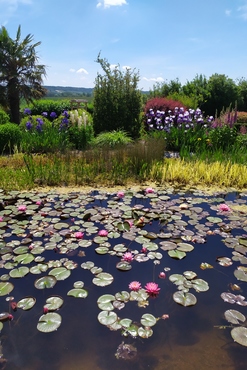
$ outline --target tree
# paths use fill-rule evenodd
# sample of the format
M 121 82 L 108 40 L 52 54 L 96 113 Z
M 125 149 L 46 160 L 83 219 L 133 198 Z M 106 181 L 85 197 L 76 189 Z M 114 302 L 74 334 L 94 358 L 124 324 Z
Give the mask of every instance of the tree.
M 123 73 L 117 65 L 113 70 L 107 60 L 100 58 L 100 53 L 97 58 L 96 62 L 99 63 L 105 73 L 104 76 L 98 73 L 96 78 L 93 98 L 94 106 L 94 129 L 96 134 L 106 131 L 121 130 L 126 131 L 132 138 L 136 138 L 139 136 L 141 127 L 141 119 L 140 115 L 142 107 L 142 97 L 141 93 L 138 89 L 139 75 L 135 70 L 128 68 Z
M 183 93 L 187 96 L 188 96 L 193 100 L 196 107 L 200 107 L 201 110 L 204 111 L 204 106 L 210 96 L 210 94 L 208 90 L 208 82 L 205 76 L 201 74 L 199 75 L 197 74 L 195 78 L 191 81 L 187 81 L 187 82 L 182 88 Z
M 247 81 L 246 79 L 242 77 L 242 78 L 238 80 L 238 101 L 237 108 L 238 106 L 238 111 L 247 111 Z
M 0 104 L 9 111 L 11 122 L 18 124 L 20 123 L 20 102 L 22 98 L 28 103 L 33 102 L 34 99 L 38 99 L 45 95 L 46 91 L 42 85 L 42 77 L 46 75 L 45 66 L 43 65 L 37 64 L 39 58 L 38 57 L 35 48 L 41 44 L 41 42 L 33 43 L 33 36 L 29 34 L 21 41 L 21 26 L 18 27 L 16 38 L 12 39 L 4 26 L 2 26 L 0 30 Z

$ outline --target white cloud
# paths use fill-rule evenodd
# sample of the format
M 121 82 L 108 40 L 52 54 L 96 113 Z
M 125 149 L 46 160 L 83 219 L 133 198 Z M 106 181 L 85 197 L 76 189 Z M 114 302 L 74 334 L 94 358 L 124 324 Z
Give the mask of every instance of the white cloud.
M 76 73 L 83 73 L 88 75 L 89 74 L 87 70 L 83 68 L 81 68 L 77 70 Z
M 161 83 L 165 81 L 162 77 L 153 78 L 149 78 L 143 77 L 143 80 L 150 82 L 150 81 L 154 82 L 158 82 Z
M 122 69 L 126 70 L 130 70 L 132 68 L 129 66 L 123 66 Z
M 72 68 L 68 70 L 71 72 L 76 72 L 76 70 Z
M 228 9 L 226 9 L 225 12 L 226 16 L 230 16 L 232 11 Z
M 127 4 L 126 0 L 102 0 L 104 1 L 99 1 L 97 5 L 98 8 L 102 6 L 105 8 L 108 8 L 112 6 L 118 6 L 127 5 Z
M 247 20 L 247 4 L 243 6 L 242 6 L 237 9 L 240 13 L 241 12 L 240 16 L 245 20 Z
M 111 64 L 110 66 L 110 70 L 111 68 L 112 70 L 118 67 L 118 65 L 116 64 Z
M 20 4 L 27 5 L 32 5 L 32 0 L 0 0 L 1 13 L 0 18 L 0 23 L 1 25 L 9 23 L 8 22 L 9 18 L 11 18 L 18 10 L 18 8 Z

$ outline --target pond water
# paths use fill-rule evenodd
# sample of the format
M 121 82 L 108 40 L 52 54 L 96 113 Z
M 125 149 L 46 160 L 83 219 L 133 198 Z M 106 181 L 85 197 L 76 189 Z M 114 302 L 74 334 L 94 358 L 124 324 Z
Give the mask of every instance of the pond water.
M 197 190 L 187 191 L 160 188 L 154 189 L 149 188 L 138 193 L 129 189 L 120 194 L 94 191 L 89 194 L 80 193 L 58 194 L 55 190 L 47 193 L 30 192 L 22 193 L 16 192 L 0 193 L 0 322 L 1 326 L 0 369 L 13 370 L 19 369 L 32 370 L 107 370 L 111 369 L 194 370 L 218 369 L 247 370 L 247 331 L 245 319 L 247 315 L 247 241 L 246 194 L 233 192 L 209 195 Z M 128 286 L 132 282 L 139 282 L 142 287 L 134 288 Z

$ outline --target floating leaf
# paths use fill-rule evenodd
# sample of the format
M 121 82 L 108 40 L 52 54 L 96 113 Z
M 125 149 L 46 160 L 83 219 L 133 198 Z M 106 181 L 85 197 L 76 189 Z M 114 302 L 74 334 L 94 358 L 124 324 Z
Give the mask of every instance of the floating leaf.
M 240 322 L 244 322 L 246 319 L 244 315 L 240 312 L 236 310 L 229 310 L 225 311 L 224 315 L 227 321 L 233 324 L 239 324 Z
M 140 319 L 141 324 L 145 327 L 150 327 L 155 325 L 157 321 L 155 317 L 151 314 L 147 314 L 149 313 L 142 315 L 141 320 Z
M 182 305 L 188 307 L 186 306 L 191 306 L 196 304 L 197 302 L 197 300 L 195 296 L 191 293 L 189 293 L 178 291 L 173 294 L 173 298 L 175 302 Z
M 213 266 L 209 264 L 204 262 L 205 263 L 201 263 L 200 268 L 203 270 L 208 269 L 212 269 L 213 267 Z
M 8 282 L 0 282 L 0 296 L 8 295 L 14 288 L 14 285 L 12 283 Z
M 93 280 L 93 283 L 98 286 L 105 286 L 110 285 L 113 281 L 114 279 L 112 275 L 108 273 L 103 272 L 98 274 L 97 275 Z
M 185 252 L 191 252 L 194 248 L 194 246 L 190 244 L 186 243 L 178 243 L 177 246 L 177 250 Z
M 101 311 L 98 316 L 98 321 L 103 325 L 107 325 L 105 326 L 111 325 L 117 321 L 117 314 L 115 312 L 111 311 Z
M 238 269 L 237 268 L 234 272 L 234 275 L 238 280 L 247 282 L 247 273 L 245 271 Z
M 14 261 L 22 264 L 27 264 L 31 263 L 34 259 L 34 256 L 31 254 L 25 253 L 27 254 L 21 254 L 15 257 L 14 256 Z
M 19 278 L 23 277 L 28 274 L 29 270 L 29 268 L 24 266 L 22 267 L 16 268 L 10 271 L 9 274 L 12 278 Z
M 48 313 L 41 316 L 37 325 L 37 329 L 40 331 L 45 333 L 52 332 L 58 329 L 58 328 L 61 324 L 62 320 L 61 316 L 57 313 L 51 312 L 53 313 Z
M 50 311 L 54 311 L 60 308 L 63 304 L 63 299 L 61 297 L 57 296 L 52 296 L 46 299 L 46 303 L 44 307 L 48 309 Z
M 209 288 L 208 283 L 202 279 L 196 279 L 192 281 L 192 287 L 198 292 L 203 292 L 208 290 Z
M 186 253 L 182 251 L 176 250 L 169 250 L 168 253 L 169 256 L 176 259 L 180 259 L 180 260 L 184 258 L 186 255 Z
M 57 281 L 57 279 L 53 276 L 45 276 L 36 280 L 34 284 L 37 289 L 53 288 Z
M 125 319 L 121 319 L 119 322 L 120 325 L 125 329 L 130 327 L 132 323 L 132 320 L 127 318 L 123 318 Z
M 26 297 L 17 302 L 17 307 L 26 311 L 26 310 L 30 310 L 35 304 L 36 303 L 36 299 L 33 297 Z
M 84 289 L 80 288 L 73 288 L 75 289 L 71 289 L 67 294 L 68 296 L 72 296 L 76 298 L 86 298 L 88 296 L 88 292 Z
M 130 297 L 130 296 L 129 292 L 125 291 L 122 291 L 115 294 L 115 299 L 123 302 L 128 302 Z
M 240 345 L 247 346 L 247 328 L 245 327 L 236 327 L 231 330 L 231 335 L 234 341 L 240 344 Z
M 231 259 L 227 257 L 219 257 L 218 256 L 217 261 L 219 264 L 220 265 L 226 267 L 230 266 L 233 263 Z
M 191 280 L 195 278 L 197 275 L 195 272 L 191 271 L 185 271 L 183 274 L 186 278 L 187 279 Z
M 153 334 L 153 330 L 151 329 L 140 327 L 138 330 L 138 335 L 142 338 L 148 338 L 152 336 Z
M 64 267 L 59 267 L 52 269 L 49 273 L 49 275 L 51 275 L 55 277 L 56 279 L 60 281 L 60 280 L 64 280 L 68 278 L 70 276 L 71 272 L 71 271 Z
M 210 222 L 214 223 L 218 223 L 222 222 L 222 219 L 218 217 L 214 217 L 211 216 L 207 217 L 207 220 Z
M 117 269 L 123 271 L 130 271 L 128 270 L 132 269 L 132 265 L 129 263 L 125 261 L 121 261 L 117 263 L 116 266 Z
M 115 296 L 109 294 L 105 294 L 105 295 L 100 296 L 97 301 L 98 306 L 101 310 L 106 311 L 112 311 L 114 308 L 112 302 L 115 300 Z

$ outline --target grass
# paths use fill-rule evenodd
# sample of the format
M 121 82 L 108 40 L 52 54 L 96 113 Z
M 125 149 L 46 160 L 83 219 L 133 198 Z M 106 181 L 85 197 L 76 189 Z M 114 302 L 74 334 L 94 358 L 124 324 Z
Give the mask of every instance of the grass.
M 229 156 L 218 153 L 210 158 L 190 156 L 176 159 L 170 159 L 164 158 L 164 142 L 162 138 L 150 138 L 111 149 L 103 147 L 82 151 L 71 151 L 36 155 L 32 154 L 15 154 L 11 156 L 0 156 L 0 187 L 4 190 L 28 190 L 43 186 L 59 187 L 64 186 L 90 186 L 95 187 L 106 186 L 129 186 L 135 184 L 143 185 L 152 182 L 162 186 L 173 185 L 195 187 L 199 186 L 206 187 L 210 186 L 243 189 L 247 188 L 247 162 L 234 163 Z

